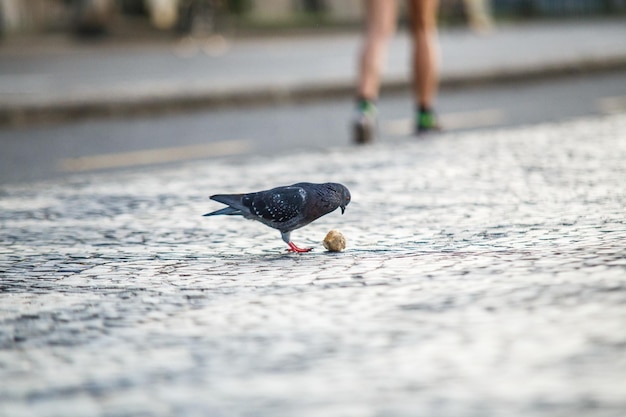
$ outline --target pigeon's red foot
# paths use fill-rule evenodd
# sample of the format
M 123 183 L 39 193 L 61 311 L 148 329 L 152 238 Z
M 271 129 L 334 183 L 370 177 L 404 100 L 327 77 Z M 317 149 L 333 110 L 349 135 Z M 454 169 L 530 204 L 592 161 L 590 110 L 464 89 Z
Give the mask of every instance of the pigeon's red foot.
M 296 246 L 293 242 L 288 242 L 289 247 L 288 252 L 292 252 L 301 253 L 308 252 L 312 250 L 312 248 L 300 248 Z

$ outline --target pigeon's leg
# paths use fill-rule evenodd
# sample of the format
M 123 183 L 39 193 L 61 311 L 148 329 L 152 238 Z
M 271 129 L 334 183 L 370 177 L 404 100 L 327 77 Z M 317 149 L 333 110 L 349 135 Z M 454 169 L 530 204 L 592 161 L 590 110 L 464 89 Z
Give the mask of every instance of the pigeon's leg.
M 300 248 L 296 246 L 293 242 L 291 242 L 290 236 L 290 232 L 281 232 L 282 239 L 289 245 L 289 247 L 288 251 L 290 252 L 294 252 L 299 253 L 308 252 L 312 250 L 312 248 Z
M 288 242 L 290 249 L 287 250 L 290 252 L 294 252 L 299 253 L 308 252 L 312 250 L 312 248 L 300 248 L 296 246 L 293 242 Z

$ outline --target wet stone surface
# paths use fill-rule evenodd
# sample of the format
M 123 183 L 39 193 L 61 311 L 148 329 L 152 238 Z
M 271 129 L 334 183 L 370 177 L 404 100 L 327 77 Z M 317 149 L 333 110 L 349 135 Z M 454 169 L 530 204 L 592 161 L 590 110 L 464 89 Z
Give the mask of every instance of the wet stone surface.
M 326 153 L 192 163 L 177 169 L 83 176 L 67 180 L 1 188 L 0 197 L 0 416 L 295 416 L 618 416 L 626 414 L 626 185 L 626 115 L 549 125 L 390 142 L 364 148 L 338 149 Z M 300 181 L 340 181 L 351 189 L 353 200 L 343 217 L 338 211 L 291 235 L 297 244 L 316 248 L 308 254 L 288 254 L 278 232 L 257 223 L 235 218 L 204 218 L 200 215 L 219 206 L 207 198 L 211 193 L 251 191 Z M 346 252 L 326 253 L 320 240 L 334 227 L 347 237 Z

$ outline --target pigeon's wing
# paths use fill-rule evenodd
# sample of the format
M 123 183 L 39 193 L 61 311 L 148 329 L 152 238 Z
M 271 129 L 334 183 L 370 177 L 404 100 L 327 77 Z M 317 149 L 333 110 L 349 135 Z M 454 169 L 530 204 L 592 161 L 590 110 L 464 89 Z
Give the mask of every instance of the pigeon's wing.
M 264 223 L 277 227 L 301 216 L 305 203 L 307 194 L 304 188 L 296 186 L 290 186 L 286 187 L 278 187 L 271 190 L 248 194 L 243 196 L 242 203 L 252 215 Z

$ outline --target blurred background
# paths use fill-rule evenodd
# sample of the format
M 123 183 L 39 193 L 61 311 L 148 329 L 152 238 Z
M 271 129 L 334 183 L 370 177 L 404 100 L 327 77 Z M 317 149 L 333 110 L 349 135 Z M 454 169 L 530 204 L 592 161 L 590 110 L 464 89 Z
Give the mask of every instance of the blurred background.
M 362 0 L 0 0 L 0 33 L 5 38 L 21 34 L 38 34 L 71 33 L 81 37 L 112 35 L 130 37 L 157 33 L 184 34 L 196 34 L 229 33 L 254 30 L 322 29 L 358 27 L 362 20 Z M 441 0 L 440 24 L 445 26 L 468 22 L 477 30 L 489 28 L 492 18 L 498 21 L 511 21 L 527 19 L 601 16 L 626 14 L 626 0 Z
M 354 110 L 356 62 L 362 40 L 363 0 L 0 0 L 0 184 L 44 179 L 81 172 L 130 168 L 228 156 L 273 154 L 350 145 L 351 126 Z M 626 0 L 440 0 L 439 37 L 441 56 L 440 92 L 435 106 L 445 131 L 454 132 L 535 124 L 626 111 Z M 404 10 L 406 2 L 400 0 L 399 31 L 390 43 L 378 105 L 381 141 L 411 140 L 413 101 L 410 92 L 410 44 Z

